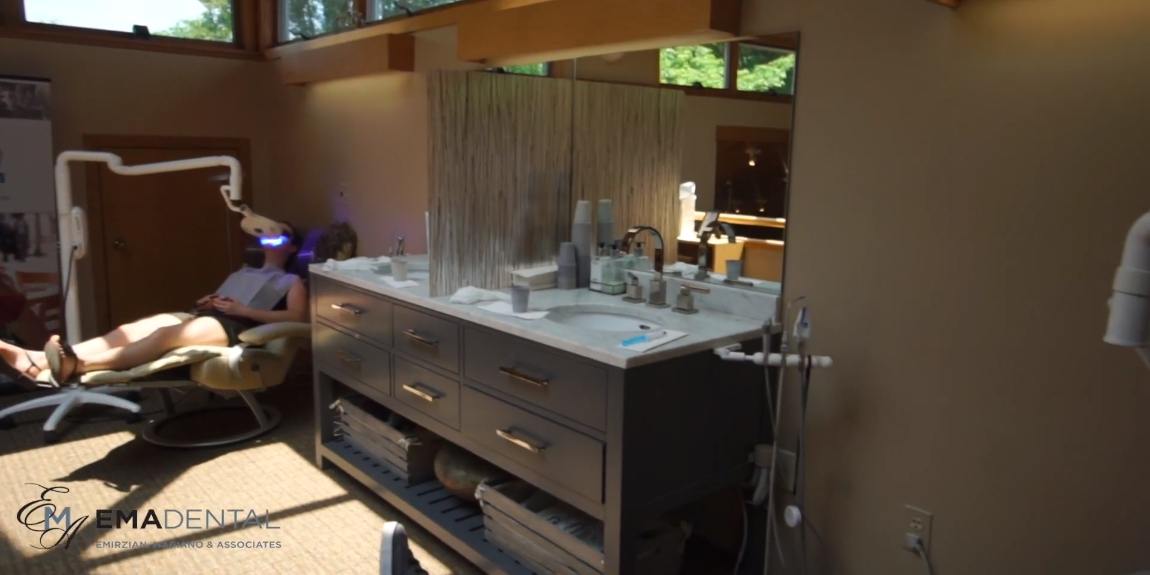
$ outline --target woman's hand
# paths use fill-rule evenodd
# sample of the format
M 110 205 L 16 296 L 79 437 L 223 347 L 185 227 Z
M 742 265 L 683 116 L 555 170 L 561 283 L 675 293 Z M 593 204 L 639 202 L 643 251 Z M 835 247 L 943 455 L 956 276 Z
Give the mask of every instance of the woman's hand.
M 239 317 L 247 317 L 251 308 L 237 302 L 230 298 L 224 297 L 218 297 L 212 300 L 212 305 L 216 310 L 228 315 Z
M 197 300 L 194 305 L 195 309 L 200 310 L 206 310 L 212 307 L 212 301 L 218 297 L 216 294 L 209 294 Z

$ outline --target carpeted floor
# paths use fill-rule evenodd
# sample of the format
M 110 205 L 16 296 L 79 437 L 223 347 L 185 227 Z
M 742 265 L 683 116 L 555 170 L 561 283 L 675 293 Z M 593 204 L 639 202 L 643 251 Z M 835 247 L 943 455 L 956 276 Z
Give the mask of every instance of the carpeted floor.
M 379 534 L 385 520 L 398 519 L 408 527 L 416 556 L 430 573 L 479 573 L 475 568 L 338 469 L 320 471 L 313 463 L 314 444 L 310 387 L 305 383 L 284 385 L 261 396 L 261 400 L 284 411 L 284 424 L 259 440 L 225 448 L 194 450 L 175 450 L 155 447 L 137 438 L 144 423 L 127 424 L 112 411 L 89 410 L 68 422 L 59 444 L 43 446 L 40 429 L 45 412 L 19 415 L 15 429 L 0 431 L 0 574 L 145 573 L 378 573 Z M 96 527 L 96 509 L 142 510 L 154 509 L 162 516 L 165 510 L 211 510 L 218 517 L 227 509 L 241 509 L 240 524 L 247 518 L 247 509 L 271 516 L 269 529 L 250 524 L 241 528 L 101 529 Z M 74 523 L 87 514 L 89 519 L 78 526 L 67 549 L 63 543 L 47 550 L 35 548 L 41 534 L 23 524 L 43 521 L 43 510 L 20 517 L 19 509 L 40 497 L 42 489 L 29 483 L 68 488 L 49 495 L 59 507 L 68 507 Z M 179 398 L 183 407 L 204 400 L 195 393 Z M 158 412 L 159 402 L 146 394 L 145 412 Z M 0 397 L 0 406 L 7 406 L 30 395 Z M 49 543 L 60 536 L 54 532 L 43 540 Z

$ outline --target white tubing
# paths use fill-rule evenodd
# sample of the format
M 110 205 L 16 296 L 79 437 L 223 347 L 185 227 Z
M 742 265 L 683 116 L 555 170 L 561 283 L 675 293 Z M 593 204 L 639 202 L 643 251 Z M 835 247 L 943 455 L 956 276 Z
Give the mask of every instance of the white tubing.
M 1132 226 L 1127 235 L 1122 260 L 1114 279 L 1112 297 L 1109 302 L 1110 312 L 1104 341 L 1114 345 L 1129 347 L 1150 347 L 1150 212 L 1141 216 Z
M 66 339 L 72 343 L 79 343 L 81 336 L 81 321 L 78 290 L 73 277 L 73 262 L 86 256 L 88 243 L 86 220 L 83 210 L 73 205 L 69 162 L 98 162 L 106 164 L 113 173 L 124 175 L 144 175 L 216 167 L 225 167 L 229 169 L 228 183 L 221 187 L 221 191 L 229 202 L 228 207 L 235 211 L 242 211 L 232 204 L 242 199 L 242 172 L 240 163 L 236 158 L 228 156 L 212 156 L 131 166 L 125 166 L 119 156 L 108 152 L 88 151 L 64 151 L 57 157 L 54 169 L 62 272 L 62 287 L 67 293 L 65 307 Z
M 784 359 L 784 354 L 770 353 L 765 356 L 767 365 L 774 367 L 784 366 L 784 360 L 786 367 L 799 367 L 804 365 L 804 361 L 808 359 L 813 367 L 822 368 L 828 368 L 833 366 L 833 358 L 826 356 L 806 356 L 798 354 L 786 354 Z M 752 362 L 758 365 L 764 365 L 764 355 L 761 351 L 749 355 L 742 352 L 733 351 L 733 346 L 719 348 L 714 348 L 714 353 L 722 359 L 728 361 L 735 361 Z

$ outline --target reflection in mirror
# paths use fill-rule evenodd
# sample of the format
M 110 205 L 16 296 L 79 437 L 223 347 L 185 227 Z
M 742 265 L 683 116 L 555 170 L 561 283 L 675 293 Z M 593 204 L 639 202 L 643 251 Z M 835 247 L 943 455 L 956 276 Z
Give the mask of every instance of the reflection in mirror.
M 694 198 L 682 202 L 684 225 L 661 230 L 669 242 L 677 241 L 677 262 L 668 262 L 687 277 L 715 283 L 778 291 L 781 285 L 785 242 L 787 196 L 790 178 L 790 147 L 797 67 L 798 34 L 787 34 L 732 42 L 682 46 L 581 58 L 576 61 L 552 62 L 549 75 L 591 82 L 654 86 L 683 93 L 681 182 L 694 182 Z M 707 213 L 713 213 L 714 224 L 701 229 Z M 700 235 L 708 236 L 706 248 L 700 247 Z M 683 196 L 689 195 L 690 186 L 683 186 Z M 735 243 L 727 237 L 733 230 Z M 576 110 L 580 106 L 576 90 Z

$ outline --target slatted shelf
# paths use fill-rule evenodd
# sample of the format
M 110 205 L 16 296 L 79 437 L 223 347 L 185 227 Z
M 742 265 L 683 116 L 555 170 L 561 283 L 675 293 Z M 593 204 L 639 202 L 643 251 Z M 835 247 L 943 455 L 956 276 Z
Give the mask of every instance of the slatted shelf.
M 398 509 L 487 573 L 514 575 L 528 575 L 532 572 L 485 540 L 483 530 L 483 514 L 478 504 L 465 501 L 451 494 L 436 479 L 408 487 L 402 478 L 347 441 L 337 437 L 320 445 L 321 456 L 370 488 Z

